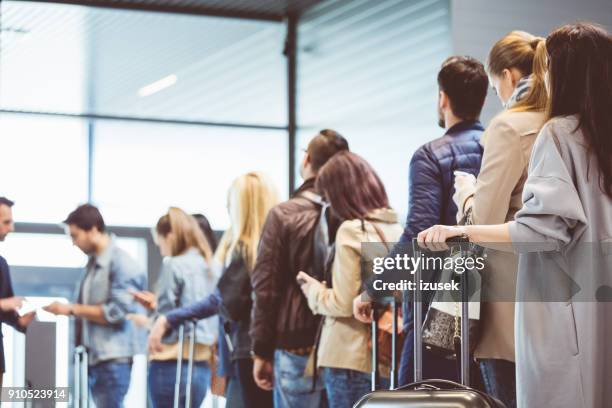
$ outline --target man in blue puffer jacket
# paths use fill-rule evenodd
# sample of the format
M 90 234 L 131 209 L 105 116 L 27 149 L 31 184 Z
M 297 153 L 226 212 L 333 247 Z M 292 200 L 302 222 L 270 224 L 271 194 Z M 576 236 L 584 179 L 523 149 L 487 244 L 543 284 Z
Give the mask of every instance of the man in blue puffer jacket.
M 444 62 L 438 76 L 439 94 L 438 103 L 439 125 L 447 130 L 444 135 L 420 147 L 412 157 L 409 170 L 409 196 L 408 213 L 404 232 L 400 239 L 400 245 L 409 246 L 422 228 L 437 224 L 456 225 L 457 208 L 452 199 L 454 192 L 454 171 L 462 171 L 478 176 L 480 169 L 483 150 L 479 139 L 484 130 L 479 118 L 488 88 L 488 79 L 483 66 L 479 61 L 469 57 L 451 57 Z M 400 365 L 399 385 L 407 384 L 413 381 L 413 353 L 414 349 L 412 304 L 405 291 L 403 304 L 404 320 L 404 329 L 407 334 L 402 353 Z M 423 378 L 439 378 L 457 380 L 456 362 L 428 353 L 425 349 L 423 357 Z M 424 304 L 423 317 L 428 309 Z
M 483 150 L 480 144 L 480 137 L 484 130 L 479 118 L 488 88 L 488 79 L 483 66 L 480 62 L 470 57 L 450 57 L 444 62 L 438 75 L 439 94 L 438 101 L 439 125 L 446 130 L 444 135 L 418 148 L 411 159 L 409 171 L 409 194 L 408 213 L 405 228 L 398 244 L 388 256 L 393 257 L 398 253 L 404 253 L 419 232 L 436 224 L 456 225 L 457 208 L 452 199 L 454 192 L 454 172 L 458 170 L 478 176 Z M 399 380 L 400 386 L 413 381 L 413 320 L 411 302 L 408 291 L 405 291 L 403 305 L 404 329 L 407 334 L 402 353 L 400 365 Z M 455 362 L 429 353 L 425 350 L 423 357 L 423 378 L 435 378 L 457 380 L 457 372 Z M 365 301 L 359 296 L 354 303 L 355 318 L 368 323 L 370 316 L 369 302 Z M 371 285 L 366 285 L 366 290 L 371 299 L 380 298 L 383 294 L 375 292 Z M 385 281 L 396 280 L 385 272 Z M 423 317 L 427 313 L 426 301 L 423 308 Z M 406 277 L 401 275 L 398 280 Z

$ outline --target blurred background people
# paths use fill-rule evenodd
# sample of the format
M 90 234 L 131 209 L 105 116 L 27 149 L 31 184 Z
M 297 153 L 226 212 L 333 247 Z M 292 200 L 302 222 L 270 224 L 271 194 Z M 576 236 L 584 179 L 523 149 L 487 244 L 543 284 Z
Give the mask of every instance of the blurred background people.
M 228 407 L 248 407 L 259 408 L 272 407 L 272 393 L 257 387 L 252 376 L 253 362 L 250 355 L 251 341 L 248 332 L 250 323 L 252 300 L 252 291 L 250 283 L 250 275 L 256 260 L 259 241 L 265 218 L 270 209 L 278 203 L 277 191 L 272 182 L 263 173 L 251 172 L 238 178 L 233 182 L 228 194 L 228 210 L 231 222 L 222 239 L 215 256 L 216 260 L 222 267 L 221 277 L 215 291 L 199 300 L 175 309 L 165 311 L 157 320 L 149 338 L 150 348 L 157 348 L 162 334 L 169 329 L 177 327 L 184 322 L 193 319 L 206 319 L 219 313 L 222 336 L 219 342 L 228 342 L 229 355 L 221 354 L 220 366 L 225 367 L 229 378 L 226 394 Z
M 525 294 L 544 277 L 533 274 L 548 272 L 540 267 L 544 257 L 537 249 L 561 252 L 566 272 L 587 275 L 586 280 L 611 279 L 609 255 L 603 258 L 591 269 L 585 260 L 584 250 L 594 254 L 594 249 L 609 244 L 612 228 L 612 120 L 609 110 L 612 105 L 612 36 L 600 27 L 586 23 L 561 26 L 547 37 L 549 100 L 547 108 L 547 121 L 535 141 L 523 193 L 523 207 L 515 214 L 515 219 L 504 224 L 460 226 L 435 226 L 419 233 L 418 240 L 425 245 L 433 247 L 453 236 L 466 235 L 472 242 L 491 243 L 510 242 L 520 251 L 517 281 L 517 297 Z M 612 354 L 608 351 L 612 336 L 612 302 L 596 301 L 595 294 L 586 294 L 593 295 L 592 300 L 576 301 L 568 298 L 537 301 L 518 301 L 515 310 L 515 333 L 518 407 L 606 407 L 612 399 L 612 390 L 607 382 L 612 374 Z
M 544 122 L 547 94 L 545 83 L 546 67 L 545 40 L 525 32 L 514 31 L 501 38 L 492 48 L 488 56 L 487 70 L 491 84 L 506 110 L 496 116 L 486 129 L 481 139 L 484 151 L 481 169 L 477 179 L 470 175 L 456 175 L 454 199 L 458 209 L 457 220 L 463 219 L 470 224 L 498 224 L 512 220 L 522 205 L 521 197 L 533 144 L 538 133 Z M 480 335 L 474 354 L 479 361 L 486 392 L 504 402 L 508 408 L 516 406 L 514 335 L 514 300 L 518 259 L 514 254 L 491 250 L 488 254 L 486 270 L 482 274 L 482 291 Z
M 336 234 L 334 259 L 331 271 L 330 287 L 304 272 L 300 272 L 297 277 L 298 281 L 302 281 L 301 288 L 313 313 L 325 317 L 316 354 L 316 367 L 321 368 L 329 405 L 333 408 L 351 407 L 364 395 L 370 391 L 372 364 L 368 343 L 371 337 L 370 327 L 354 318 L 352 312 L 352 301 L 362 290 L 362 242 L 396 242 L 403 231 L 396 214 L 390 207 L 384 186 L 374 170 L 367 161 L 352 152 L 339 152 L 322 167 L 317 176 L 316 188 L 330 205 L 331 210 L 342 222 Z
M 315 187 L 315 178 L 321 167 L 338 152 L 349 150 L 348 142 L 341 134 L 329 129 L 324 129 L 311 139 L 301 162 L 300 173 L 304 181 L 290 199 L 274 207 L 267 216 L 262 232 L 256 264 L 251 274 L 251 281 L 254 293 L 253 316 L 250 331 L 254 361 L 253 375 L 258 386 L 266 390 L 274 390 L 274 404 L 276 408 L 308 408 L 324 404 L 325 394 L 323 384 L 319 381 L 313 386 L 311 379 L 304 376 L 307 361 L 314 344 L 320 318 L 313 315 L 295 280 L 299 271 L 305 271 L 314 276 L 322 276 L 327 259 L 328 244 L 333 241 L 338 222 L 323 212 L 324 204 Z
M 20 317 L 18 310 L 22 307 L 23 299 L 14 295 L 8 262 L 0 255 L 0 390 L 2 386 L 3 375 L 5 371 L 5 363 L 3 342 L 3 338 L 1 328 L 2 323 L 7 324 L 11 326 L 20 332 L 24 333 L 29 325 L 35 317 L 35 312 L 30 312 Z M 12 213 L 12 209 L 14 202 L 4 197 L 0 197 L 0 242 L 4 241 L 9 233 L 14 232 L 14 225 Z
M 75 333 L 77 337 L 75 345 L 84 345 L 88 352 L 88 382 L 94 402 L 99 407 L 123 407 L 123 401 L 130 385 L 133 355 L 144 353 L 146 340 L 145 333 L 125 317 L 129 314 L 141 312 L 142 308 L 132 297 L 129 291 L 141 291 L 145 289 L 147 282 L 146 274 L 127 253 L 116 245 L 115 238 L 107 232 L 104 220 L 98 209 L 93 205 L 85 204 L 72 211 L 64 222 L 74 245 L 89 257 L 86 267 L 86 272 L 79 285 L 77 303 L 69 304 L 55 302 L 45 307 L 46 311 L 58 315 L 73 316 L 77 318 Z

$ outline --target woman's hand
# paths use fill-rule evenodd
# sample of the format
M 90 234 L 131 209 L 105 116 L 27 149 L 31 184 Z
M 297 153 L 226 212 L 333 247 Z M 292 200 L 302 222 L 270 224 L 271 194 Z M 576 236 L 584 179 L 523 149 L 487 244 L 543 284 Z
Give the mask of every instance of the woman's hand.
M 420 247 L 435 251 L 440 251 L 447 250 L 448 248 L 446 241 L 451 238 L 464 235 L 466 234 L 466 230 L 464 226 L 454 226 L 436 225 L 418 233 L 417 240 Z
M 372 302 L 368 298 L 367 294 L 365 292 L 355 297 L 353 301 L 353 316 L 359 321 L 363 323 L 372 323 Z
M 170 328 L 168 324 L 165 316 L 161 315 L 155 322 L 150 332 L 148 339 L 148 347 L 149 353 L 162 352 L 162 338 L 168 329 Z
M 157 299 L 155 294 L 149 291 L 136 291 L 129 289 L 129 293 L 132 295 L 135 300 L 148 310 L 152 311 L 156 309 L 157 305 Z
M 309 294 L 312 287 L 318 285 L 324 285 L 321 282 L 302 271 L 300 271 L 296 277 L 296 280 L 300 286 L 301 290 L 307 298 Z

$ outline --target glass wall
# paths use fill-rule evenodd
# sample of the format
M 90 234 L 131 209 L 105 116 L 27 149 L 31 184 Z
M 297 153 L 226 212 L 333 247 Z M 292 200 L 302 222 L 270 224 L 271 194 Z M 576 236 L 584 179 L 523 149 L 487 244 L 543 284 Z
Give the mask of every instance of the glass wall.
M 442 63 L 451 53 L 449 0 L 422 0 L 412 1 L 392 0 L 377 2 L 363 0 L 345 1 L 332 0 L 324 2 L 310 10 L 302 18 L 299 31 L 299 122 L 301 128 L 298 145 L 306 146 L 309 138 L 319 129 L 326 127 L 334 128 L 347 138 L 352 150 L 370 161 L 385 183 L 393 207 L 398 210 L 403 221 L 407 208 L 408 194 L 408 165 L 413 152 L 422 144 L 442 135 L 444 131 L 437 126 L 437 89 L 436 76 Z
M 0 142 L 4 171 L 0 173 L 0 194 L 15 200 L 15 220 L 22 222 L 58 223 L 79 204 L 89 200 L 99 206 L 109 225 L 150 226 L 171 205 L 206 214 L 215 229 L 227 227 L 226 193 L 232 179 L 248 171 L 264 171 L 274 180 L 282 198 L 287 197 L 288 169 L 286 118 L 286 62 L 282 52 L 285 29 L 283 23 L 93 8 L 53 4 L 4 1 L 0 3 L 2 29 L 0 37 L 0 123 Z M 116 120 L 125 117 L 151 119 L 155 121 Z M 226 126 L 205 126 L 207 122 Z
M 6 196 L 15 201 L 14 216 L 16 221 L 60 223 L 77 204 L 87 201 L 87 171 L 88 165 L 86 125 L 85 120 L 26 115 L 0 114 L 0 146 L 2 169 L 0 173 L 0 196 Z
M 192 213 L 196 212 L 206 214 L 215 229 L 224 229 L 228 226 L 227 207 L 227 191 L 234 177 L 249 171 L 262 171 L 272 178 L 282 196 L 286 197 L 288 159 L 286 132 L 270 130 L 249 130 L 234 128 L 103 122 L 96 122 L 95 131 L 93 198 L 105 211 L 108 222 L 115 225 L 152 226 L 169 206 L 178 206 Z

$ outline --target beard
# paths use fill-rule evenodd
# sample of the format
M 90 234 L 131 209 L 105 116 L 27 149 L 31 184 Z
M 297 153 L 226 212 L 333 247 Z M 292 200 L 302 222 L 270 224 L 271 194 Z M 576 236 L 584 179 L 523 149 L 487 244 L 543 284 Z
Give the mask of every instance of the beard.
M 442 112 L 440 108 L 438 108 L 438 126 L 444 129 L 446 126 L 444 117 Z

